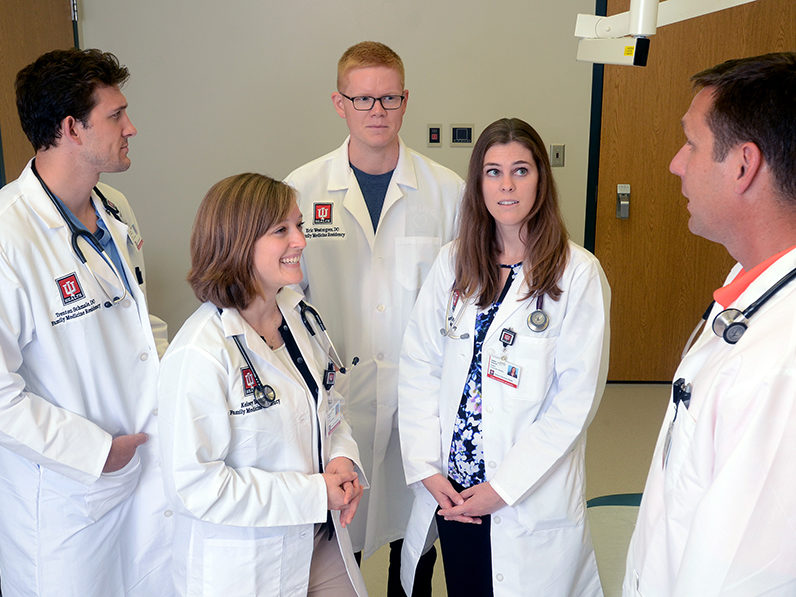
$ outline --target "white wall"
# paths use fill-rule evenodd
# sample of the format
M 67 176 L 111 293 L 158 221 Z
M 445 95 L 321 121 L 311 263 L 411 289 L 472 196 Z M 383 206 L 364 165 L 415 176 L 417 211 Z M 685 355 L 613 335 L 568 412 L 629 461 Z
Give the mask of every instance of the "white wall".
M 594 0 L 400 0 L 294 0 L 287 2 L 244 0 L 80 0 L 80 45 L 114 52 L 133 75 L 124 90 L 130 104 L 129 113 L 140 134 L 131 142 L 132 167 L 128 172 L 103 178 L 126 193 L 135 209 L 145 240 L 151 310 L 167 320 L 172 335 L 198 304 L 184 278 L 189 267 L 188 245 L 194 213 L 205 192 L 215 181 L 237 172 L 258 171 L 280 178 L 299 165 L 338 146 L 347 133 L 345 122 L 334 113 L 329 96 L 334 89 L 337 58 L 351 44 L 368 39 L 384 42 L 400 54 L 405 63 L 410 100 L 401 135 L 408 144 L 465 176 L 470 149 L 448 147 L 448 130 L 444 130 L 444 148 L 425 147 L 426 124 L 474 123 L 476 134 L 498 117 L 517 116 L 534 124 L 547 144 L 566 143 L 566 167 L 555 169 L 565 220 L 576 243 L 583 239 L 591 76 L 591 65 L 575 62 L 574 20 L 578 12 L 594 13 Z

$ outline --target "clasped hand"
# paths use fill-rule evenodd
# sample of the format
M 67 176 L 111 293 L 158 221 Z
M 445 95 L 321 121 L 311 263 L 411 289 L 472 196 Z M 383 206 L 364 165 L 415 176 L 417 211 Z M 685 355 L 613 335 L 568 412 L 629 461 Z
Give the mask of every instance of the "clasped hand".
M 353 519 L 364 491 L 359 481 L 358 475 L 354 470 L 354 464 L 349 458 L 337 457 L 328 462 L 325 471 L 322 475 L 327 486 L 327 507 L 331 510 L 340 510 L 340 524 L 345 528 Z
M 475 524 L 481 524 L 481 516 L 491 514 L 505 505 L 505 501 L 501 498 L 488 482 L 476 485 L 466 489 L 461 492 L 457 492 L 446 478 L 439 473 L 426 478 L 422 482 L 440 506 L 439 515 L 450 521 Z

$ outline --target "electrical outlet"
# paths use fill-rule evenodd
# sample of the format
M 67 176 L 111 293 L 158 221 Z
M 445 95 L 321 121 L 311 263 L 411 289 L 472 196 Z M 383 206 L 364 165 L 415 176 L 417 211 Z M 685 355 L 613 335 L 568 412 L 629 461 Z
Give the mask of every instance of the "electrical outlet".
M 550 146 L 550 157 L 551 167 L 564 167 L 565 163 L 565 144 L 554 144 Z

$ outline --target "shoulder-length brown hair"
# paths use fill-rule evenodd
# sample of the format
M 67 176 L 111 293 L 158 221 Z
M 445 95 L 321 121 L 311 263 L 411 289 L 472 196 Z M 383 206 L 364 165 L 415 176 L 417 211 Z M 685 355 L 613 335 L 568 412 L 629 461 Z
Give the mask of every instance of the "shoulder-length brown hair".
M 245 309 L 260 292 L 253 268 L 253 248 L 255 243 L 267 230 L 287 217 L 295 197 L 293 189 L 287 185 L 264 175 L 253 173 L 244 173 L 225 178 L 211 187 L 200 205 L 195 220 L 190 244 L 191 268 L 187 278 L 197 298 L 201 301 L 209 301 L 219 307 Z
M 490 124 L 480 135 L 474 147 L 469 164 L 466 186 L 459 216 L 459 235 L 456 242 L 455 287 L 466 297 L 477 296 L 477 305 L 482 308 L 491 304 L 499 295 L 499 269 L 496 262 L 500 251 L 494 220 L 487 209 L 483 195 L 483 166 L 486 153 L 491 146 L 517 142 L 530 150 L 538 171 L 537 195 L 532 208 L 524 222 L 525 255 L 523 261 L 523 271 L 529 291 L 524 299 L 537 295 L 547 294 L 555 301 L 561 296 L 561 290 L 558 284 L 566 265 L 568 253 L 567 244 L 568 235 L 559 210 L 557 193 L 547 152 L 540 136 L 528 123 L 516 118 L 504 118 Z

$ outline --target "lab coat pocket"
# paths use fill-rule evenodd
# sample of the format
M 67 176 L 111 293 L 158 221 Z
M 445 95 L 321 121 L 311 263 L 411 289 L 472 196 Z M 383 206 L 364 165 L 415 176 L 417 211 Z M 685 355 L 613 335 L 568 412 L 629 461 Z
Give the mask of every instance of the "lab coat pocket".
M 87 516 L 94 521 L 101 519 L 105 514 L 124 501 L 133 493 L 138 483 L 142 470 L 142 463 L 137 450 L 128 464 L 121 469 L 111 473 L 103 473 L 96 482 L 91 485 L 85 495 L 85 504 Z
M 506 358 L 519 367 L 519 382 L 516 390 L 512 389 L 506 391 L 506 397 L 524 401 L 539 402 L 544 398 L 552 381 L 554 373 L 554 361 L 556 341 L 556 337 L 537 337 L 526 334 L 518 334 L 516 346 L 506 352 Z
M 671 431 L 671 435 L 668 447 L 668 456 L 665 453 L 667 449 L 664 443 L 664 452 L 666 475 L 668 479 L 678 479 L 680 483 L 686 482 L 692 477 L 689 475 L 685 478 L 680 475 L 681 467 L 687 462 L 692 440 L 696 425 L 696 421 L 689 410 L 680 403 Z
M 207 539 L 204 544 L 202 569 L 203 583 L 203 597 L 236 597 L 273 596 L 280 595 L 283 539 L 281 535 L 257 539 Z
M 515 506 L 520 524 L 528 531 L 533 533 L 582 527 L 585 517 L 585 505 L 582 499 L 584 484 L 581 449 L 566 455 L 553 468 L 548 471 L 546 480 L 535 488 L 534 492 Z
M 395 276 L 404 289 L 417 292 L 428 273 L 439 251 L 441 244 L 440 237 L 413 236 L 415 237 L 400 237 L 395 239 Z

